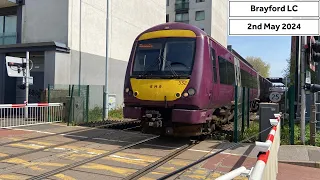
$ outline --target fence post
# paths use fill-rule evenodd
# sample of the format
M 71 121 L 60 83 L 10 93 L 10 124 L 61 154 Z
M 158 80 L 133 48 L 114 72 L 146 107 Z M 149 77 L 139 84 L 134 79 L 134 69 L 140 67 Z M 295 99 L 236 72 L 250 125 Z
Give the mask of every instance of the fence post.
M 86 123 L 88 123 L 88 119 L 89 109 L 89 93 L 90 87 L 88 84 L 87 87 L 86 94 L 87 92 L 86 97 Z
M 50 103 L 50 84 L 48 84 L 48 89 L 47 93 L 48 91 L 48 96 L 47 103 Z M 48 115 L 48 122 L 50 122 L 50 106 L 48 106 L 48 113 L 47 111 Z
M 250 88 L 247 88 L 247 110 L 246 108 L 247 112 L 247 128 L 249 128 L 250 120 Z
M 234 103 L 235 101 L 234 114 L 234 142 L 237 143 L 238 141 L 238 87 L 239 86 L 235 85 L 235 92 L 234 101 L 235 99 Z
M 241 131 L 242 135 L 243 135 L 245 127 L 245 103 L 246 105 L 245 100 L 245 93 L 246 95 L 245 91 L 245 87 L 242 87 L 242 104 L 241 102 L 242 106 L 242 122 Z
M 70 123 L 70 117 L 71 119 L 70 115 L 71 117 L 71 108 L 73 111 L 73 105 L 72 107 L 73 101 L 73 97 L 74 85 L 72 85 L 70 99 L 69 112 L 67 124 L 68 127 Z
M 289 123 L 290 131 L 289 129 L 290 135 L 290 144 L 293 145 L 294 145 L 294 109 L 295 95 L 295 91 L 294 86 L 291 85 L 289 89 Z

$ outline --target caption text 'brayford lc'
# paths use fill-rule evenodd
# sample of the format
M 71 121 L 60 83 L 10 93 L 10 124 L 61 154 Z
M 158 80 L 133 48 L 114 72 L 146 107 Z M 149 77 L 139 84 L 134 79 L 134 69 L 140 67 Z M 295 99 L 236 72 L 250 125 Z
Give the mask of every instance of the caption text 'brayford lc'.
M 277 11 L 285 11 L 290 12 L 292 11 L 297 12 L 298 10 L 298 5 L 294 5 L 292 6 L 288 5 L 284 5 L 280 7 L 276 7 L 271 5 L 268 7 L 258 7 L 254 5 L 251 5 L 251 11 L 253 12 L 257 11 L 261 11 L 265 13 L 269 12 L 270 11 L 276 12 Z

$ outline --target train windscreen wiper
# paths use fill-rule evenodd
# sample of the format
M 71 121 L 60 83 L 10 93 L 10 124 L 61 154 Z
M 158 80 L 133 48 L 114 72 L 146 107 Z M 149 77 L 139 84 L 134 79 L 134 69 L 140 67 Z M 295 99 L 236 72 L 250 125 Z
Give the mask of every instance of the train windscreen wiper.
M 150 72 L 148 70 L 156 66 L 157 65 L 161 64 L 161 62 L 159 58 L 158 57 L 159 61 L 156 61 L 152 64 L 145 68 L 144 69 L 143 74 L 138 76 L 138 78 L 145 78 L 146 77 L 148 72 Z
M 180 77 L 172 67 L 171 65 L 171 61 L 167 60 L 166 59 L 166 63 L 164 68 L 169 67 L 169 68 L 173 75 L 172 78 L 179 78 Z M 162 58 L 162 61 L 164 61 L 164 59 L 161 55 L 159 58 Z

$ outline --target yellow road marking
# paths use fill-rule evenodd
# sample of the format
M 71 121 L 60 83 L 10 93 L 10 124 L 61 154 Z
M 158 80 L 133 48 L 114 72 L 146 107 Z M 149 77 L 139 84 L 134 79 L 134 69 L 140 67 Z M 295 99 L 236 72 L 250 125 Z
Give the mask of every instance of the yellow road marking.
M 139 178 L 139 180 L 155 180 L 152 178 L 146 177 L 143 177 Z
M 72 177 L 62 174 L 57 174 L 53 176 L 55 176 L 55 177 L 65 180 L 77 180 Z
M 0 152 L 0 157 L 4 157 L 9 155 L 2 153 L 1 154 Z
M 76 153 L 63 157 L 70 160 L 78 160 L 76 159 L 80 157 L 89 158 L 94 156 L 96 155 L 88 154 L 79 154 Z M 60 155 L 59 154 L 59 158 L 61 156 L 64 156 L 64 154 Z
M 20 147 L 30 149 L 38 149 L 43 148 L 46 146 L 42 146 L 34 144 L 27 144 L 17 143 L 13 143 L 15 144 L 10 144 L 10 146 L 15 147 Z
M 108 166 L 109 165 L 105 165 L 93 163 L 88 163 L 87 165 L 83 165 L 79 167 L 82 168 L 89 169 L 104 170 L 111 171 L 111 172 L 127 176 L 135 172 L 136 172 L 136 170 L 124 168 Z
M 115 154 L 115 155 L 121 156 L 125 156 L 129 158 L 131 157 L 135 158 L 140 159 L 146 162 L 151 162 L 151 163 L 156 161 L 161 158 L 157 157 L 144 155 L 136 154 L 126 153 L 120 152 Z
M 105 158 L 107 160 L 111 160 L 124 163 L 139 165 L 143 166 L 147 166 L 149 163 L 143 161 L 139 159 L 132 159 L 120 157 L 109 157 Z
M 11 158 L 9 159 L 1 161 L 4 162 L 10 163 L 24 165 L 22 166 L 27 167 L 33 170 L 41 171 L 45 169 L 38 167 L 41 166 L 46 166 L 61 167 L 67 165 L 65 164 L 58 163 L 44 162 L 29 162 L 25 160 L 17 158 Z
M 0 179 L 15 180 L 21 180 L 23 176 L 12 175 L 8 175 L 4 174 L 5 175 L 0 175 Z
M 66 145 L 64 146 L 59 146 L 59 148 L 64 149 L 74 150 L 81 151 L 85 151 L 90 154 L 94 154 L 97 155 L 108 152 L 108 151 L 94 149 L 90 148 L 81 147 Z

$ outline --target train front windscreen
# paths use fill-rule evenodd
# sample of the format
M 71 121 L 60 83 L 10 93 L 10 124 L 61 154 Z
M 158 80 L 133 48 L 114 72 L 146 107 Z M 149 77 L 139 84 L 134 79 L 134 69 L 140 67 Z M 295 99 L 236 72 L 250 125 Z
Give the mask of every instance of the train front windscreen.
M 137 47 L 134 59 L 134 62 L 132 74 L 133 77 L 146 78 L 175 78 L 188 77 L 191 75 L 192 69 L 194 62 L 195 50 L 196 42 L 194 38 L 157 38 L 159 39 L 154 39 L 139 41 Z

